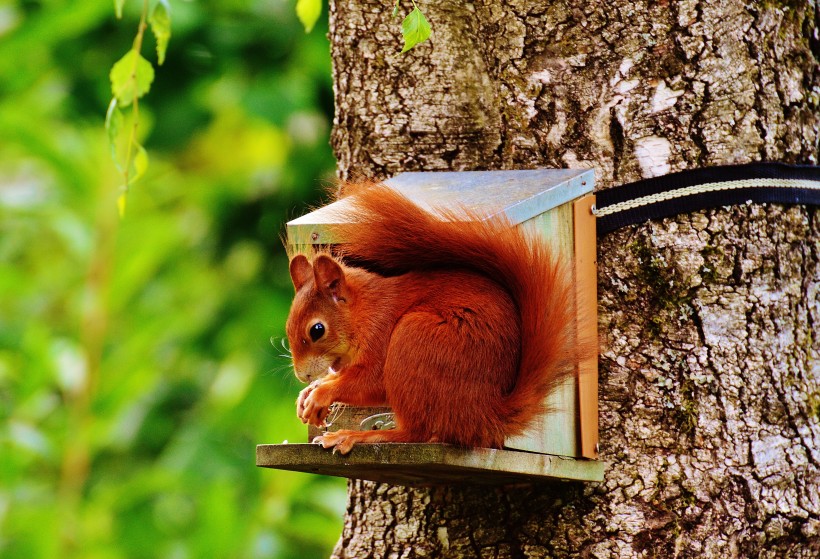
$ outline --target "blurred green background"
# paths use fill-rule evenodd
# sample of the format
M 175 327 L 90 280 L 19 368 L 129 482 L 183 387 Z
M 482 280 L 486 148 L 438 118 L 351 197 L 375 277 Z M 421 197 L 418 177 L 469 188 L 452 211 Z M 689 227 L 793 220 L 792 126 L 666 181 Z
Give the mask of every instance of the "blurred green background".
M 293 0 L 171 0 L 173 37 L 150 92 L 141 102 L 141 136 L 151 160 L 147 175 L 130 191 L 125 218 L 118 218 L 115 201 L 121 181 L 109 156 L 103 118 L 110 98 L 109 69 L 132 46 L 141 2 L 127 0 L 123 20 L 115 19 L 113 0 L 0 1 L 0 558 L 205 558 L 326 557 L 339 536 L 346 497 L 343 480 L 255 468 L 255 444 L 303 441 L 306 431 L 295 417 L 293 402 L 299 389 L 279 344 L 292 291 L 280 237 L 285 222 L 318 202 L 323 186 L 332 180 L 334 163 L 328 142 L 333 107 L 325 14 L 316 30 L 307 36 L 294 15 Z M 155 62 L 153 37 L 147 36 L 142 55 Z

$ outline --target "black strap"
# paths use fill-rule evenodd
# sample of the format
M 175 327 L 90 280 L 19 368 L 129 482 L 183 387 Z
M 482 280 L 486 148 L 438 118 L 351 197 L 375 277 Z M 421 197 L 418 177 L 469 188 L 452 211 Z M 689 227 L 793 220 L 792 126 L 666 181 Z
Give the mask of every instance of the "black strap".
M 622 227 L 647 221 L 708 208 L 747 203 L 745 202 L 820 205 L 820 167 L 779 163 L 753 163 L 741 165 L 711 167 L 688 170 L 626 184 L 596 192 L 597 233 L 601 235 Z

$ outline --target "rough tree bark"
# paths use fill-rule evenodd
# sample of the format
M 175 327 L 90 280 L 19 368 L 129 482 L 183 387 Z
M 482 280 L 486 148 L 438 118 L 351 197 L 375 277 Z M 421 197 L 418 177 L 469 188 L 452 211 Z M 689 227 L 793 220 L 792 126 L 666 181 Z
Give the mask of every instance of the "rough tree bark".
M 335 557 L 819 557 L 820 544 L 820 213 L 811 208 L 751 204 L 698 212 L 617 231 L 599 239 L 601 458 L 610 464 L 604 482 L 493 489 L 466 487 L 415 489 L 351 481 L 349 507 Z M 817 2 L 658 0 L 429 2 L 421 5 L 435 29 L 432 41 L 401 57 L 398 24 L 387 1 L 330 1 L 337 117 L 332 139 L 343 178 L 354 173 L 384 178 L 406 170 L 459 170 L 594 166 L 598 189 L 687 168 L 765 160 L 816 164 L 820 139 L 820 41 Z

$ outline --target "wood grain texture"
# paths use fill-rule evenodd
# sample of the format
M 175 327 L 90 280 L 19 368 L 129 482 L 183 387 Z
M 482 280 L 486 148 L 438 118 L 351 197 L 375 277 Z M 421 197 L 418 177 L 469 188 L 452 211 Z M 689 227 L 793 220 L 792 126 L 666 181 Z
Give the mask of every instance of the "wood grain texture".
M 348 455 L 342 456 L 314 444 L 257 445 L 257 466 L 369 480 L 405 486 L 430 486 L 459 484 L 480 485 L 538 484 L 557 479 L 568 481 L 602 481 L 605 467 L 601 462 L 510 450 L 488 449 L 465 449 L 440 443 L 383 443 L 357 445 Z
M 595 220 L 592 210 L 595 203 L 595 195 L 589 195 L 573 202 L 574 255 L 577 315 L 576 313 L 578 338 L 590 342 L 597 342 L 597 242 Z M 597 459 L 599 450 L 598 361 L 597 344 L 594 351 L 588 350 L 591 357 L 582 359 L 578 364 L 577 387 L 580 456 L 591 459 Z

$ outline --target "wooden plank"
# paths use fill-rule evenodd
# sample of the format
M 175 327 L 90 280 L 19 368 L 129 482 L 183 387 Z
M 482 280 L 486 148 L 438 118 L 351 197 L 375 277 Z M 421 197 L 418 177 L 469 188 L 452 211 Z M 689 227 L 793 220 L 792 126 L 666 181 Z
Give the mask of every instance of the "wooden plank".
M 568 378 L 546 397 L 546 405 L 549 412 L 534 421 L 530 428 L 521 436 L 509 438 L 504 444 L 509 448 L 541 453 L 574 457 L 579 455 L 577 430 L 578 431 L 577 385 L 574 378 Z M 521 226 L 549 243 L 562 258 L 571 258 L 574 253 L 573 213 L 571 204 L 564 204 L 525 222 Z
M 579 362 L 578 379 L 578 403 L 579 411 L 581 456 L 592 459 L 598 458 L 598 391 L 597 312 L 597 280 L 596 225 L 591 209 L 595 201 L 595 195 L 587 195 L 573 203 L 574 222 L 575 276 L 577 311 L 577 330 L 579 339 L 595 345 L 589 349 L 590 355 Z
M 541 482 L 552 480 L 602 482 L 605 466 L 602 462 L 507 450 L 487 449 L 467 449 L 441 444 L 390 443 L 386 444 L 358 444 L 346 457 L 312 444 L 257 445 L 256 466 L 376 481 L 400 485 L 480 484 L 495 485 Z

